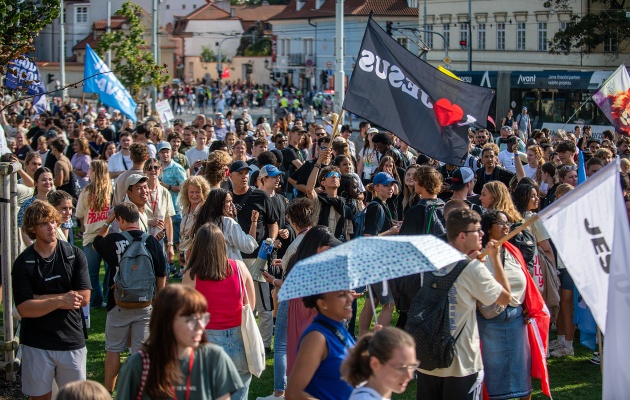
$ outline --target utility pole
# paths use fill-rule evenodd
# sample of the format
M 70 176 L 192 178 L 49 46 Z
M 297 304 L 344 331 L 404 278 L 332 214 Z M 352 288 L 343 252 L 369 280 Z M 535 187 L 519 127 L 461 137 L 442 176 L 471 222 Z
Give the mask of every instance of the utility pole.
M 106 33 L 110 33 L 111 31 L 111 1 L 108 1 L 107 6 L 107 20 Z M 106 56 L 106 62 L 107 66 L 111 69 L 111 54 L 112 56 L 111 49 L 107 51 Z
M 158 0 L 153 0 L 152 14 L 152 47 L 155 65 L 159 65 L 158 52 L 157 30 L 158 28 L 157 22 L 157 18 Z M 154 85 L 151 90 L 152 108 L 156 107 L 158 88 Z
M 336 0 L 336 52 L 335 56 L 336 60 L 336 68 L 334 85 L 335 95 L 335 111 L 340 114 L 345 97 L 344 86 L 345 79 L 344 66 L 344 0 Z M 343 120 L 340 120 L 339 124 L 343 124 Z
M 427 43 L 428 41 L 428 35 L 426 22 L 427 16 L 427 0 L 424 0 L 423 21 L 424 26 L 419 27 L 424 30 L 424 42 Z M 423 56 L 423 60 L 426 61 L 427 59 L 427 52 L 424 52 Z
M 472 71 L 472 9 L 471 0 L 468 0 L 468 55 L 468 71 Z
M 66 52 L 65 45 L 65 29 L 64 6 L 64 0 L 60 0 L 60 44 L 61 42 L 60 51 L 60 71 L 61 87 L 65 88 L 66 84 L 65 67 L 65 56 Z M 67 94 L 67 89 L 64 89 L 62 93 L 62 102 L 66 100 Z

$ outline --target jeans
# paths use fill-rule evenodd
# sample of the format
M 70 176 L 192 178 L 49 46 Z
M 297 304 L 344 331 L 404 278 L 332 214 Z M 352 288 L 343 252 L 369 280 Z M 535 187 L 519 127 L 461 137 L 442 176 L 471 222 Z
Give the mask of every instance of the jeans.
M 94 248 L 92 242 L 82 247 L 87 260 L 89 275 L 92 288 L 90 304 L 91 307 L 100 307 L 104 301 L 104 297 L 103 288 L 99 280 L 100 266 L 102 258 L 98 252 Z M 105 276 L 104 280 L 105 284 L 105 296 L 107 296 L 108 288 L 107 286 L 109 281 L 109 268 L 107 264 L 105 264 Z
M 288 301 L 279 302 L 276 318 L 274 344 L 274 391 L 283 391 L 286 389 L 287 379 L 287 354 L 286 356 L 287 340 L 288 312 Z
M 221 346 L 233 362 L 245 386 L 232 394 L 231 399 L 236 400 L 247 400 L 249 388 L 252 376 L 249 371 L 245 352 L 243 339 L 240 326 L 229 329 L 221 330 L 205 330 L 208 341 L 216 345 Z
M 256 296 L 256 304 L 255 309 L 258 313 L 258 325 L 265 348 L 270 348 L 271 346 L 273 331 L 273 318 L 272 313 L 273 305 L 270 290 L 270 285 L 266 282 L 260 282 L 254 281 Z

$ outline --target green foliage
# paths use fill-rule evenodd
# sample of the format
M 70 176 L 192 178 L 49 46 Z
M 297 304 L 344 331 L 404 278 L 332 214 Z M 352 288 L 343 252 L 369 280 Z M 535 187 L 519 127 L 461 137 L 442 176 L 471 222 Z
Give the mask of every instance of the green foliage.
M 263 25 L 260 21 L 256 21 L 256 23 L 243 33 L 239 46 L 237 50 L 237 55 L 244 56 L 271 56 L 271 42 L 270 38 L 264 36 L 264 29 Z
M 271 52 L 272 42 L 270 38 L 265 37 L 247 46 L 244 51 L 244 56 L 271 56 Z
M 612 44 L 611 48 L 606 51 L 615 54 L 624 53 L 630 44 L 630 18 L 626 18 L 625 10 L 626 0 L 601 0 L 591 4 L 590 12 L 581 17 L 577 15 L 571 15 L 571 20 L 567 29 L 557 32 L 549 42 L 549 54 L 568 54 L 572 52 L 580 52 L 586 54 L 601 50 L 604 43 Z M 555 12 L 572 12 L 571 6 L 575 2 L 571 0 L 544 0 L 543 4 L 545 8 Z
M 168 81 L 169 77 L 164 75 L 165 67 L 157 65 L 154 61 L 152 52 L 142 50 L 148 45 L 143 38 L 145 30 L 141 17 L 142 9 L 137 4 L 127 1 L 122 6 L 115 14 L 127 18 L 128 30 L 118 30 L 107 33 L 100 38 L 96 51 L 102 56 L 109 50 L 112 50 L 112 68 L 121 82 L 129 92 L 137 101 L 141 101 L 140 95 L 143 88 L 154 86 L 159 87 Z
M 217 61 L 217 57 L 214 52 L 213 50 L 206 46 L 202 46 L 201 59 L 202 62 L 215 62 Z
M 53 22 L 60 14 L 60 5 L 58 0 L 2 0 L 0 3 L 0 24 L 0 74 L 4 75 L 6 71 L 7 66 L 10 61 L 34 50 L 32 43 L 42 29 Z

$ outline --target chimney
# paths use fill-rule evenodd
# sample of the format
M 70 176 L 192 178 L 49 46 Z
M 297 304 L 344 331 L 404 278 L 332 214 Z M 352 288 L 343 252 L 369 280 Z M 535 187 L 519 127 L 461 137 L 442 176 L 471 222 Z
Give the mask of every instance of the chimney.
M 230 7 L 230 17 L 232 18 L 236 18 L 236 11 L 235 7 Z

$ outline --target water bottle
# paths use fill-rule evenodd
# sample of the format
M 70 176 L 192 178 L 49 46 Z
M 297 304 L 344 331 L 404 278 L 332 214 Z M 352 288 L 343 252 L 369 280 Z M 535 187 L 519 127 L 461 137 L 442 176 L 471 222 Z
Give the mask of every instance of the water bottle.
M 261 243 L 257 257 L 256 261 L 254 262 L 250 268 L 250 272 L 254 281 L 265 282 L 265 280 L 262 274 L 262 270 L 267 271 L 268 256 L 272 253 L 274 240 L 271 238 L 267 238 Z

